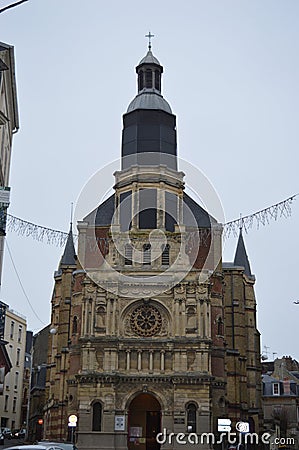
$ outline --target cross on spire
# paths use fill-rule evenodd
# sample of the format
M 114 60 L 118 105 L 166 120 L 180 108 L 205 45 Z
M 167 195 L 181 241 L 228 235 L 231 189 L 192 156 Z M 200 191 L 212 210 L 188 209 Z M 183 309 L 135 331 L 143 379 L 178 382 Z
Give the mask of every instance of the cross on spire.
M 147 37 L 149 40 L 148 49 L 151 50 L 151 38 L 155 37 L 153 36 L 155 35 L 151 34 L 150 30 L 149 33 L 146 35 L 144 36 Z

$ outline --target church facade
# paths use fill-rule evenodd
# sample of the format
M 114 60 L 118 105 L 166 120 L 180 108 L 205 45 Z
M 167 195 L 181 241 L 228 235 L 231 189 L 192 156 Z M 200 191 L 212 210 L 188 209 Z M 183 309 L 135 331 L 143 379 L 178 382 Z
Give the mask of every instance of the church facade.
M 185 192 L 184 173 L 178 170 L 176 128 L 176 118 L 161 92 L 162 66 L 149 47 L 148 52 L 137 66 L 138 92 L 123 117 L 121 168 L 115 174 L 114 193 L 79 223 L 78 252 L 75 251 L 71 228 L 59 268 L 55 274 L 49 342 L 46 401 L 44 409 L 44 438 L 58 440 L 76 437 L 79 449 L 131 449 L 149 450 L 182 448 L 177 436 L 182 433 L 188 436 L 184 448 L 214 448 L 211 433 L 218 437 L 217 419 L 231 416 L 234 421 L 249 419 L 257 432 L 260 424 L 260 393 L 252 388 L 259 383 L 260 371 L 259 337 L 255 317 L 254 278 L 247 270 L 248 260 L 245 249 L 231 265 L 222 265 L 222 226 Z M 234 293 L 231 285 L 232 275 L 242 288 Z M 233 386 L 236 381 L 242 388 L 242 396 L 234 394 Z M 76 427 L 69 426 L 68 418 L 71 414 L 77 417 Z

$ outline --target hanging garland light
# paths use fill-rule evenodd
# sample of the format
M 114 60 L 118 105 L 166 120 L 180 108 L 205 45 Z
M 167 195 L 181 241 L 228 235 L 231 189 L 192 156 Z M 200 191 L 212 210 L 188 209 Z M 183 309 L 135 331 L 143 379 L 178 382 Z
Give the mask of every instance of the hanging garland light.
M 226 223 L 224 226 L 224 237 L 228 239 L 232 233 L 234 236 L 238 235 L 239 230 L 242 229 L 247 233 L 255 224 L 258 230 L 262 226 L 268 225 L 271 220 L 275 220 L 275 221 L 279 218 L 283 217 L 287 218 L 291 216 L 291 206 L 298 194 L 296 194 L 278 203 L 259 211 L 254 213 Z
M 223 234 L 224 238 L 228 238 L 232 235 L 237 237 L 240 227 L 247 233 L 255 224 L 258 230 L 260 226 L 268 225 L 271 220 L 276 220 L 282 217 L 286 218 L 291 216 L 291 206 L 298 194 L 296 194 L 278 203 L 257 212 L 226 223 L 223 226 Z M 48 244 L 59 246 L 64 246 L 68 237 L 68 233 L 38 225 L 6 213 L 5 215 L 6 223 L 6 229 L 21 236 L 30 237 L 40 242 L 45 242 Z M 106 238 L 97 238 L 101 241 L 106 241 Z M 74 237 L 77 238 L 76 234 Z

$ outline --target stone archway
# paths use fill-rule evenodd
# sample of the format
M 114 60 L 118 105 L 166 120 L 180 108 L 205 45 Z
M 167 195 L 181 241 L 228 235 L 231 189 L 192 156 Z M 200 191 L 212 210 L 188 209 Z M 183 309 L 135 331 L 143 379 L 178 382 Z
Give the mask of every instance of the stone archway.
M 160 450 L 160 446 L 156 440 L 156 435 L 160 432 L 161 426 L 161 406 L 158 400 L 152 395 L 148 393 L 141 393 L 134 398 L 129 405 L 128 418 L 128 450 Z

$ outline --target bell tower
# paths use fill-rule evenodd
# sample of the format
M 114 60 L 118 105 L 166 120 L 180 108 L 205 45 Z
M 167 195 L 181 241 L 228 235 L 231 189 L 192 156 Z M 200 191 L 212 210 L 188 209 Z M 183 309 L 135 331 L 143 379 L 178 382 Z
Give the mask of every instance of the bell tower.
M 177 154 L 176 118 L 172 111 L 170 106 L 161 94 L 161 81 L 163 68 L 158 60 L 153 54 L 149 44 L 149 49 L 145 57 L 141 60 L 136 68 L 137 76 L 137 83 L 138 91 L 136 96 L 130 103 L 126 112 L 123 117 L 122 148 L 122 170 L 134 165 L 159 165 L 163 164 L 174 170 L 177 170 L 177 162 L 176 158 Z

